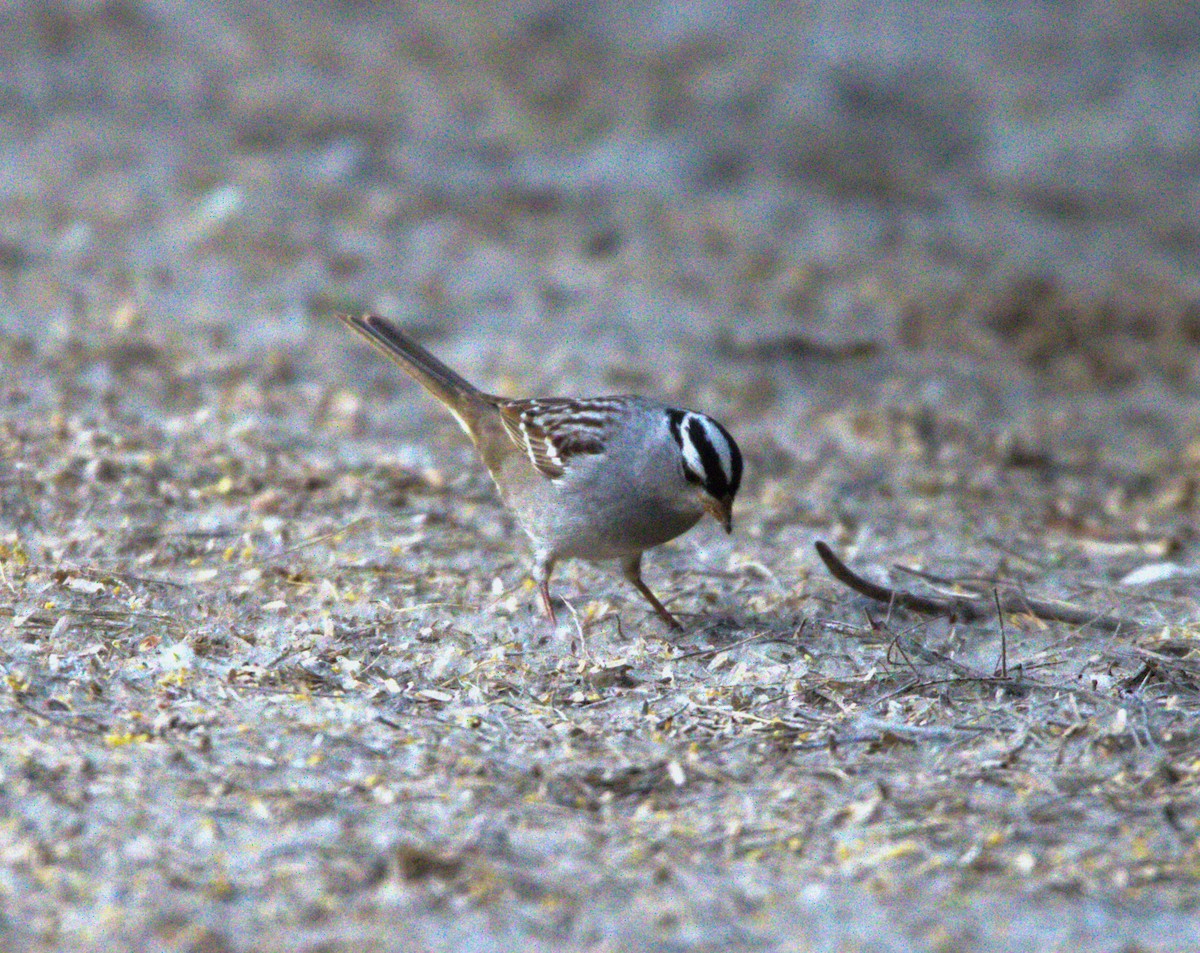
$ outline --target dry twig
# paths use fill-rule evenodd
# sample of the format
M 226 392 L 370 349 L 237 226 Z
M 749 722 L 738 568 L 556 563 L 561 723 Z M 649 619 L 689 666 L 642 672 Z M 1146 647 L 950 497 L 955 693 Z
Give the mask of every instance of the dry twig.
M 1134 620 L 1105 613 L 1097 613 L 1066 603 L 1031 598 L 1018 587 L 1012 586 L 962 594 L 951 594 L 938 598 L 924 596 L 872 582 L 855 573 L 838 558 L 826 543 L 818 540 L 815 545 L 818 554 L 834 578 L 853 590 L 874 600 L 925 614 L 945 616 L 955 620 L 972 621 L 1003 613 L 1031 615 L 1043 621 L 1063 622 L 1110 632 L 1141 629 L 1142 625 Z M 993 602 L 989 606 L 989 594 Z

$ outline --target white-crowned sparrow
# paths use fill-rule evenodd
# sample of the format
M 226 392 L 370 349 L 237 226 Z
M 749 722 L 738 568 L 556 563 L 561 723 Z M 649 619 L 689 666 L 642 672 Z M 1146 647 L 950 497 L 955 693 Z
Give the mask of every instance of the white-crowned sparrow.
M 552 568 L 559 559 L 619 560 L 625 575 L 665 622 L 678 629 L 679 623 L 644 583 L 639 572 L 642 553 L 687 531 L 707 512 L 729 532 L 732 526 L 732 506 L 744 469 L 738 446 L 723 426 L 702 413 L 671 408 L 637 396 L 508 399 L 481 392 L 384 319 L 370 314 L 360 317 L 342 316 L 341 321 L 386 353 L 452 413 L 475 444 L 503 500 L 532 541 L 536 563 L 533 571 L 547 616 L 555 622 L 548 584 Z

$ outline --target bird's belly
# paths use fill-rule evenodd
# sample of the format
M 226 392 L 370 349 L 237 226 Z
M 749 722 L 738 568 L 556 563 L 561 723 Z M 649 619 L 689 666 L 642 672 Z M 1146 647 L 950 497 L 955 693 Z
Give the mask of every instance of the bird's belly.
M 623 494 L 590 507 L 586 512 L 577 507 L 565 507 L 555 497 L 556 487 L 548 484 L 545 493 L 532 494 L 516 509 L 523 527 L 537 549 L 551 553 L 558 558 L 582 558 L 592 560 L 617 559 L 635 554 L 669 541 L 693 527 L 704 513 L 702 509 L 683 511 L 661 499 Z

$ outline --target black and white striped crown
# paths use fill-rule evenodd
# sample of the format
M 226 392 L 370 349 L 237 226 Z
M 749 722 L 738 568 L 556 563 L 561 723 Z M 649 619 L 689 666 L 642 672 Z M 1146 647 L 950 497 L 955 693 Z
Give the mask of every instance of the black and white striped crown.
M 724 427 L 707 415 L 698 412 L 670 409 L 668 415 L 671 434 L 680 448 L 686 480 L 702 487 L 716 500 L 732 500 L 736 494 L 742 478 L 743 460 L 736 442 Z

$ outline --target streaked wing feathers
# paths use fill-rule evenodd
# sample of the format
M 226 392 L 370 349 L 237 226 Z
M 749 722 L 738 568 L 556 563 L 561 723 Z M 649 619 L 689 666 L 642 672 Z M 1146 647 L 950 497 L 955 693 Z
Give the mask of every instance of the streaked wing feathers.
M 613 419 L 626 408 L 620 399 L 600 398 L 577 400 L 566 398 L 540 399 L 502 401 L 497 405 L 508 436 L 539 473 L 552 480 L 562 477 L 574 456 L 603 454 L 605 432 Z

